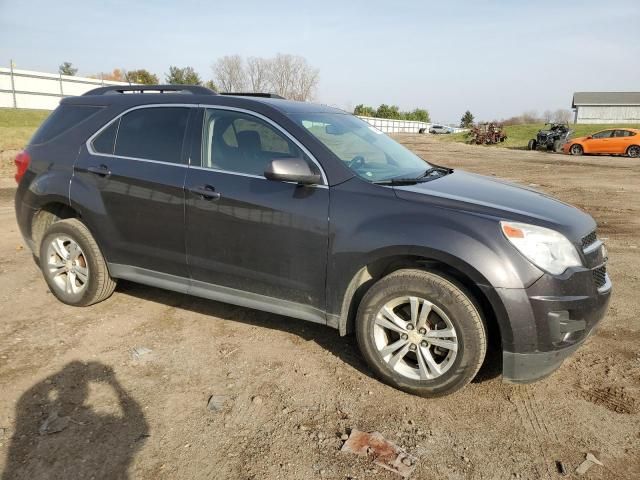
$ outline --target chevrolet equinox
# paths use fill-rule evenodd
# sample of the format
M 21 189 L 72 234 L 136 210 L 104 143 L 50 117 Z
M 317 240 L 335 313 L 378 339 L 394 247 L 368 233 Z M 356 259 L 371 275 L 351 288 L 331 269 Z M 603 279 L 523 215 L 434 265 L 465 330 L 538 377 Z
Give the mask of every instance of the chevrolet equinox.
M 354 331 L 363 356 L 379 379 L 401 390 L 430 398 L 451 393 L 471 382 L 483 363 L 489 344 L 500 352 L 505 381 L 527 383 L 549 375 L 584 342 L 606 311 L 611 291 L 605 246 L 596 236 L 596 224 L 590 215 L 540 192 L 495 179 L 430 164 L 362 120 L 337 109 L 310 103 L 289 101 L 270 94 L 221 94 L 196 86 L 101 87 L 78 97 L 64 98 L 16 159 L 16 213 L 21 233 L 38 262 L 50 291 L 67 305 L 88 306 L 111 296 L 118 278 L 327 325 L 345 335 Z

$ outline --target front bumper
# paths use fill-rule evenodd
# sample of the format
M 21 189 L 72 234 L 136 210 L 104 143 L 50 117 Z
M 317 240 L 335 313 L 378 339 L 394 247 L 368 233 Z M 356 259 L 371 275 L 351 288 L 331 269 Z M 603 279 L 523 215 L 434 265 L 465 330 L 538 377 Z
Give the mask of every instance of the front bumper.
M 549 376 L 561 366 L 565 359 L 571 355 L 582 345 L 583 340 L 573 345 L 560 350 L 546 352 L 526 353 L 503 352 L 503 381 L 510 383 L 531 383 Z
M 496 289 L 498 294 L 502 299 L 511 329 L 511 337 L 505 342 L 503 337 L 503 381 L 515 383 L 529 383 L 548 376 L 561 366 L 564 360 L 576 351 L 594 330 L 606 313 L 612 290 L 608 274 L 604 284 L 595 283 L 593 270 L 582 269 L 566 273 L 560 277 L 545 275 L 527 289 Z

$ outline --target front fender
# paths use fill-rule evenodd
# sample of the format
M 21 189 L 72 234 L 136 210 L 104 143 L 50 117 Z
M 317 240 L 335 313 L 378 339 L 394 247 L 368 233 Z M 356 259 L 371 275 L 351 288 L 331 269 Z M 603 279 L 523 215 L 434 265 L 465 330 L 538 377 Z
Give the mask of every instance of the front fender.
M 406 257 L 421 260 L 434 260 L 460 272 L 479 287 L 492 305 L 497 317 L 502 317 L 507 335 L 510 329 L 497 289 L 524 289 L 542 276 L 542 272 L 525 259 L 503 236 L 499 224 L 500 219 L 490 215 L 456 208 L 448 208 L 437 205 L 399 200 L 391 190 L 368 185 L 361 181 L 346 183 L 331 191 L 331 229 L 327 284 L 327 310 L 329 323 L 340 327 L 345 334 L 345 322 L 352 316 L 351 301 L 357 289 L 375 276 L 366 270 L 385 258 Z

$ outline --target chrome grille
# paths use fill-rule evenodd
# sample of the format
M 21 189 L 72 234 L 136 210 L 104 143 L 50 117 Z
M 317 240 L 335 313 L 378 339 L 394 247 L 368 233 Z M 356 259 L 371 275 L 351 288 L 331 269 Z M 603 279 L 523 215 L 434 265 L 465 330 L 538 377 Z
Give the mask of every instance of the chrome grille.
M 592 274 L 596 287 L 599 288 L 605 285 L 606 281 L 606 265 L 605 267 L 604 265 L 600 267 L 592 270 Z

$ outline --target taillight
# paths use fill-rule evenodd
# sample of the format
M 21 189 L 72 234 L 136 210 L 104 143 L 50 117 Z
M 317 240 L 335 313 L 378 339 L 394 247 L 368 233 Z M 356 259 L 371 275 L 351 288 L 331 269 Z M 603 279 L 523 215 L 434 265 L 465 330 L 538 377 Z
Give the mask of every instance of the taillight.
M 30 155 L 25 151 L 21 151 L 15 158 L 14 162 L 16 166 L 16 170 L 15 179 L 17 183 L 19 183 L 28 169 L 30 162 Z

